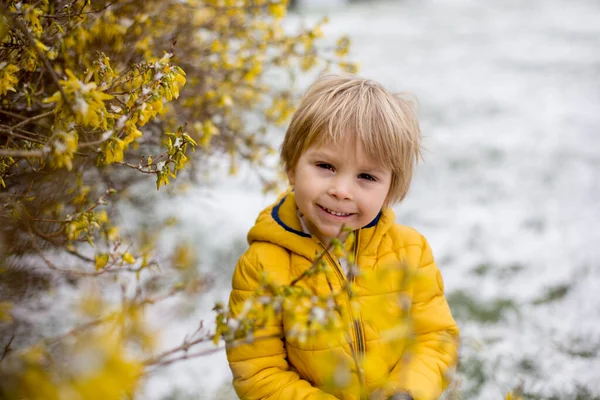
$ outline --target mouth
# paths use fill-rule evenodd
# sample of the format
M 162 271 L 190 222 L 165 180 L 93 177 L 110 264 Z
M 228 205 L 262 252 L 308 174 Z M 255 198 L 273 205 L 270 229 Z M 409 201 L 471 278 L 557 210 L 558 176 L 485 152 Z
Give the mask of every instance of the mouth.
M 354 215 L 354 213 L 348 213 L 340 212 L 335 210 L 329 209 L 320 205 L 318 205 L 320 209 L 331 215 L 338 217 L 348 217 Z

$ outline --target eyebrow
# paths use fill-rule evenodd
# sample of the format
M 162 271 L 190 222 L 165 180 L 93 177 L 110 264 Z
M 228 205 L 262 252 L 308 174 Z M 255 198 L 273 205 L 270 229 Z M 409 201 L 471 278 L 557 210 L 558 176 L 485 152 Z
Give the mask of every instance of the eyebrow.
M 312 157 L 321 158 L 336 158 L 334 154 L 322 150 L 318 150 L 313 152 Z

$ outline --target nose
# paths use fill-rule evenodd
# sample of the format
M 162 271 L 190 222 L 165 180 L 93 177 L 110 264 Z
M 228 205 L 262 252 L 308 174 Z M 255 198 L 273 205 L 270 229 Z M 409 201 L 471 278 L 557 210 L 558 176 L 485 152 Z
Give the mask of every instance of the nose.
M 330 188 L 329 186 L 328 194 L 334 197 L 339 200 L 352 200 L 352 188 L 351 190 L 352 183 L 349 178 L 339 175 L 331 180 Z

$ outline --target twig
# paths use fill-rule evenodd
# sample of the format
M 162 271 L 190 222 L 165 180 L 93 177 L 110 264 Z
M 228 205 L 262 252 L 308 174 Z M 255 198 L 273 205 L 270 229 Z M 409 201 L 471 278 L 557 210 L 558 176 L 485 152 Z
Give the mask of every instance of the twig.
M 237 5 L 227 6 L 215 5 L 208 3 L 202 5 L 202 7 L 210 7 L 216 11 L 223 12 L 237 10 L 245 10 L 266 9 L 268 6 L 281 4 L 281 0 L 275 0 L 277 1 L 268 2 L 264 4 L 253 4 L 247 5 L 249 4 Z M 181 6 L 194 10 L 200 8 L 186 3 L 182 3 Z
M 182 360 L 186 360 L 194 358 L 202 357 L 221 351 L 225 349 L 225 347 L 219 347 L 215 348 L 209 349 L 195 353 L 187 353 L 182 355 L 182 356 L 167 360 L 154 364 L 146 364 L 149 366 L 154 366 L 155 370 L 161 368 Z
M 98 276 L 106 272 L 106 270 L 97 271 L 93 272 L 88 272 L 78 271 L 70 269 L 64 269 L 57 266 L 45 256 L 42 250 L 37 243 L 33 233 L 30 228 L 29 232 L 32 239 L 31 242 L 33 247 L 36 251 L 40 257 L 51 270 L 69 275 L 72 275 L 82 277 Z
M 12 129 L 17 129 L 27 124 L 49 116 L 53 114 L 55 110 L 52 110 L 29 118 L 22 121 L 12 127 Z
M 16 118 L 25 119 L 27 118 L 19 114 L 10 112 L 2 109 L 0 109 L 0 113 Z
M 150 169 L 149 168 L 150 166 L 155 165 L 157 164 L 155 163 L 143 166 L 141 165 L 136 165 L 125 162 L 114 162 L 114 164 L 117 164 L 125 166 L 146 174 L 156 174 L 157 172 Z
M 112 135 L 108 136 L 107 134 L 107 136 L 95 141 L 85 142 L 83 142 L 79 143 L 78 148 L 82 148 L 91 147 L 101 144 L 105 142 L 112 137 L 114 136 Z
M 15 337 L 15 335 L 13 334 L 10 339 L 8 343 L 5 345 L 3 353 L 1 358 L 0 359 L 0 364 L 12 349 L 10 347 Z
M 137 305 L 142 306 L 148 304 L 152 305 L 156 303 L 171 297 L 176 294 L 182 291 L 184 289 L 182 288 L 172 288 L 167 294 L 160 297 L 147 299 L 144 299 Z
M 74 250 L 67 250 L 69 254 L 70 254 L 84 261 L 91 263 L 95 262 L 95 260 L 88 257 Z
M 36 240 L 35 235 L 32 231 L 31 226 L 29 226 L 29 233 L 32 240 L 32 245 L 40 257 L 50 269 L 60 273 L 81 277 L 94 277 L 109 273 L 119 273 L 124 271 L 128 272 L 137 273 L 149 267 L 158 264 L 155 262 L 150 262 L 149 264 L 135 268 L 123 267 L 116 269 L 114 268 L 117 264 L 116 260 L 109 266 L 97 271 L 91 272 L 68 269 L 61 268 L 57 266 L 45 256 L 43 251 L 37 243 Z M 151 303 L 154 301 L 159 301 L 169 296 L 162 297 L 164 298 L 146 300 L 142 303 Z M 81 258 L 86 256 L 84 256 L 70 252 L 68 253 Z M 92 262 L 95 260 L 88 259 L 86 261 Z
M 74 336 L 86 330 L 93 328 L 111 320 L 116 318 L 119 314 L 118 310 L 101 317 L 93 320 L 75 327 L 63 334 L 55 337 L 45 339 L 45 344 L 52 345 L 57 343 L 69 337 Z M 166 298 L 167 297 L 157 298 L 151 301 L 157 302 Z M 133 305 L 135 306 L 139 306 L 144 304 L 144 302 L 139 303 Z
M 143 365 L 156 367 L 156 369 L 167 366 L 175 362 L 182 360 L 200 357 L 215 353 L 225 349 L 225 347 L 217 347 L 194 353 L 187 353 L 187 349 L 185 349 L 186 353 L 180 356 L 166 360 L 161 360 L 161 356 L 165 355 L 166 356 L 176 353 L 177 348 L 180 352 L 185 350 L 180 348 L 184 345 L 165 352 L 158 356 L 150 358 L 142 362 Z M 279 338 L 281 336 L 273 334 L 274 335 L 268 335 L 256 337 L 251 341 L 246 338 L 233 341 L 227 342 L 227 346 L 231 348 L 246 344 L 254 343 L 254 342 L 267 339 Z M 213 340 L 210 338 L 204 338 L 202 341 Z M 201 341 L 197 341 L 193 344 L 199 344 Z
M 43 150 L 14 150 L 0 149 L 0 156 L 3 157 L 15 157 L 19 158 L 34 157 L 41 157 L 45 154 Z
M 51 19 L 67 18 L 72 17 L 89 14 L 99 13 L 105 10 L 119 1 L 120 0 L 116 0 L 102 8 L 97 10 L 93 10 L 86 12 L 84 12 L 80 11 L 76 13 L 52 15 L 41 15 L 41 17 Z
M 156 356 L 150 358 L 142 362 L 145 365 L 168 365 L 174 361 L 168 360 L 163 360 L 170 356 L 179 352 L 183 352 L 187 354 L 188 350 L 192 347 L 198 344 L 212 340 L 212 338 L 208 335 L 203 337 L 196 339 L 192 341 L 185 341 L 180 345 L 176 347 L 166 351 Z M 184 356 L 180 356 L 183 358 L 188 358 Z M 168 364 L 162 364 L 166 362 Z
M 314 260 L 312 265 L 308 268 L 300 275 L 296 278 L 291 281 L 289 285 L 289 286 L 293 286 L 297 283 L 302 279 L 307 276 L 308 273 L 313 271 L 314 269 L 318 268 L 320 262 L 328 251 L 332 248 L 332 244 L 330 243 L 328 247 L 323 249 L 325 250 L 319 254 L 315 260 Z
M 15 128 L 6 128 L 2 125 L 0 125 L 0 130 L 1 132 L 5 132 L 12 136 L 28 141 L 44 145 L 46 142 L 18 133 L 13 130 Z M 32 134 L 34 133 L 30 132 L 18 129 L 19 132 L 23 132 L 28 134 Z
M 52 338 L 46 339 L 46 343 L 50 346 L 59 342 L 67 338 L 75 335 L 83 331 L 97 326 L 107 321 L 115 316 L 117 312 L 115 312 L 105 316 L 88 322 L 78 326 L 61 335 Z

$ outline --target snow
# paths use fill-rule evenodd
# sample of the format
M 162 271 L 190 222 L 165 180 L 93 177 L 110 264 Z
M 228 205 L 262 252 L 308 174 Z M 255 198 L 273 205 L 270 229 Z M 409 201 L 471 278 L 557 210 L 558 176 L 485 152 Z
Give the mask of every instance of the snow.
M 600 220 L 600 80 L 600 3 L 594 0 L 529 0 L 405 0 L 401 1 L 357 3 L 329 12 L 331 23 L 324 28 L 328 38 L 350 33 L 353 43 L 350 55 L 361 63 L 360 75 L 378 80 L 392 90 L 412 92 L 419 99 L 426 161 L 419 165 L 409 197 L 396 210 L 399 222 L 415 227 L 428 238 L 443 274 L 448 295 L 461 290 L 482 306 L 499 299 L 509 299 L 515 307 L 507 310 L 497 322 L 459 318 L 463 339 L 460 357 L 480 360 L 486 380 L 472 399 L 498 399 L 523 379 L 527 391 L 541 395 L 569 396 L 579 384 L 600 397 L 600 229 L 596 228 Z M 184 223 L 177 235 L 196 241 L 205 256 L 203 266 L 221 274 L 220 285 L 201 303 L 188 325 L 169 322 L 164 344 L 177 344 L 185 334 L 193 331 L 199 319 L 212 320 L 211 301 L 227 299 L 227 284 L 233 265 L 211 265 L 211 254 L 225 254 L 235 261 L 236 251 L 228 251 L 232 243 L 242 243 L 258 212 L 274 198 L 261 195 L 260 183 L 246 170 L 238 177 L 215 182 L 211 188 L 194 189 L 160 212 L 178 217 Z M 146 390 L 149 398 L 160 398 L 177 388 L 203 399 L 212 399 L 218 389 L 222 398 L 235 398 L 226 388 L 230 375 L 224 352 L 170 366 L 149 380 Z M 564 296 L 545 302 L 541 301 L 550 288 L 566 285 Z M 316 22 L 322 15 L 306 10 L 302 18 Z M 474 385 L 467 376 L 462 376 L 464 389 Z M 531 359 L 535 369 L 522 368 Z M 309 80 L 301 80 L 304 89 Z

